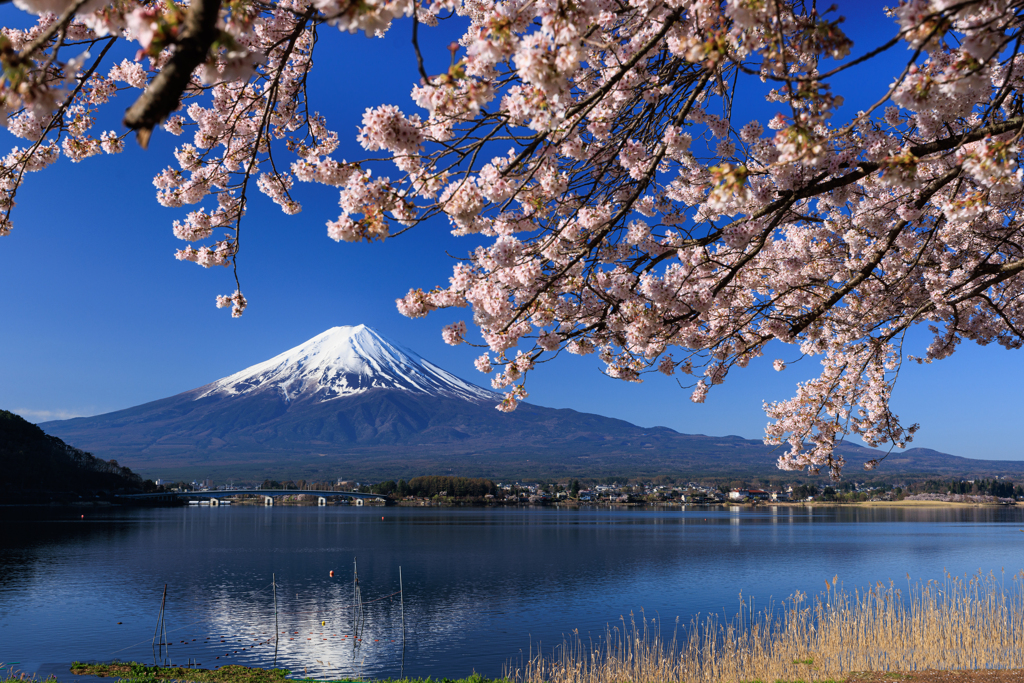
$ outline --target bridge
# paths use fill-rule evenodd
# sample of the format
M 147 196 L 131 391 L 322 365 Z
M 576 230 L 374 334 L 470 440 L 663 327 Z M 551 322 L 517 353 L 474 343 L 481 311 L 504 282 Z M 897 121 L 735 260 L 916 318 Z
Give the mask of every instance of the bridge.
M 363 505 L 365 500 L 370 499 L 383 501 L 387 498 L 381 494 L 364 493 L 352 491 L 325 491 L 294 489 L 233 489 L 229 490 L 211 490 L 118 495 L 117 498 L 134 502 L 172 502 L 185 499 L 206 498 L 210 500 L 211 506 L 219 506 L 221 498 L 242 495 L 255 495 L 264 498 L 264 506 L 273 506 L 275 498 L 283 496 L 298 495 L 310 495 L 318 497 L 318 505 L 325 506 L 327 497 L 346 497 L 354 499 L 357 506 Z

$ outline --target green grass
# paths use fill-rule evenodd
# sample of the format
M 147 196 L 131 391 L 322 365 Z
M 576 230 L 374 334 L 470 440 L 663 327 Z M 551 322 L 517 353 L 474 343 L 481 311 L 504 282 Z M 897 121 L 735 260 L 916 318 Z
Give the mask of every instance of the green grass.
M 310 678 L 288 679 L 288 669 L 268 669 L 248 667 L 237 665 L 225 665 L 216 669 L 147 666 L 139 663 L 85 664 L 75 662 L 70 669 L 73 674 L 117 678 L 125 683 L 159 683 L 167 681 L 188 681 L 192 683 L 277 683 L 315 680 Z M 462 679 L 440 679 L 422 678 L 388 679 L 385 683 L 510 683 L 501 679 L 487 679 L 477 673 Z M 366 683 L 355 679 L 338 679 L 328 683 Z M 20 683 L 20 679 L 4 679 L 1 683 Z
M 116 677 L 119 683 L 160 683 L 164 682 L 215 683 L 301 683 L 368 683 L 359 679 L 337 679 L 329 681 L 316 681 L 310 678 L 288 679 L 288 669 L 268 669 L 248 667 L 237 665 L 225 665 L 216 669 L 150 666 L 135 662 L 116 662 L 109 664 L 86 664 L 75 662 L 70 670 L 73 674 L 103 677 Z M 442 678 L 438 679 L 421 678 L 387 679 L 371 683 L 513 683 L 505 679 L 489 679 L 475 673 L 465 678 L 459 679 Z M 15 675 L 13 668 L 0 675 L 0 683 L 30 683 L 37 680 L 24 674 Z M 813 683 L 845 683 L 841 680 L 821 680 Z M 802 680 L 776 681 L 773 683 L 807 683 Z M 750 681 L 744 683 L 766 683 L 763 681 Z M 52 677 L 42 682 L 57 680 Z M 811 663 L 811 659 L 800 663 Z
M 135 683 L 178 680 L 194 681 L 196 683 L 274 683 L 285 680 L 289 671 L 285 669 L 262 669 L 233 665 L 226 665 L 214 670 L 177 667 L 166 667 L 148 666 L 139 663 L 83 664 L 77 662 L 71 666 L 71 672 L 75 674 L 117 678 Z

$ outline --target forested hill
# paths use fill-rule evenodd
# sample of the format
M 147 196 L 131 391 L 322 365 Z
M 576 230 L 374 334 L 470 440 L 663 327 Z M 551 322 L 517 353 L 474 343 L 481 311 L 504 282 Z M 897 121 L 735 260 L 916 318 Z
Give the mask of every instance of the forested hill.
M 0 410 L 0 491 L 6 498 L 13 494 L 35 492 L 73 493 L 139 490 L 143 488 L 143 479 L 126 467 L 119 466 L 115 460 L 105 461 L 67 444 L 59 438 L 46 434 L 41 428 L 6 410 Z

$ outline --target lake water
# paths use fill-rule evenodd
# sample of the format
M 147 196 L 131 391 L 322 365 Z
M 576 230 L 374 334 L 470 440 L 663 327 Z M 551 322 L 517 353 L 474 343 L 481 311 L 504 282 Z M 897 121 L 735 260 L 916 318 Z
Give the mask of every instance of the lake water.
M 1024 508 L 863 508 L 789 507 L 626 510 L 490 509 L 206 506 L 156 509 L 96 509 L 0 508 L 0 661 L 27 673 L 73 680 L 67 670 L 71 661 L 153 661 L 153 636 L 165 583 L 167 587 L 165 620 L 170 662 L 214 667 L 230 663 L 269 666 L 275 662 L 273 575 L 277 584 L 277 666 L 318 678 L 367 677 L 430 676 L 501 675 L 503 665 L 541 647 L 546 651 L 574 632 L 596 638 L 632 614 L 665 623 L 665 631 L 697 614 L 735 615 L 741 594 L 757 606 L 787 598 L 798 590 L 815 596 L 835 574 L 847 590 L 895 579 L 898 585 L 951 575 L 1006 572 L 1006 584 L 1024 565 Z M 353 559 L 357 561 L 364 625 L 358 641 L 353 630 Z M 402 573 L 406 642 L 403 660 L 399 567 Z

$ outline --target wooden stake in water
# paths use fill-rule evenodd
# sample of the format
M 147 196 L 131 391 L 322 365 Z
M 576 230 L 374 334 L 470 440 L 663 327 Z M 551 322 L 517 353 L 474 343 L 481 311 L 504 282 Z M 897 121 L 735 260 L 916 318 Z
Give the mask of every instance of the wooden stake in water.
M 403 630 L 403 637 L 402 660 L 400 677 L 404 679 L 404 665 L 406 646 L 406 626 L 404 610 L 404 590 L 402 580 L 402 570 L 400 565 L 399 568 L 400 590 L 400 596 L 401 614 Z
M 361 597 L 361 589 L 359 584 L 356 557 L 353 562 L 354 577 L 353 582 L 353 648 L 358 645 L 364 625 L 364 618 L 363 603 Z
M 158 657 L 163 658 L 164 654 L 164 648 L 167 643 L 165 621 L 165 607 L 167 591 L 167 584 L 165 583 L 159 612 L 153 639 L 153 652 L 155 664 Z
M 358 640 L 358 591 L 359 593 L 358 583 L 357 560 L 354 556 L 353 563 L 353 611 L 352 615 L 353 633 L 353 647 L 355 647 Z
M 162 601 L 161 618 L 162 639 L 164 646 L 164 658 L 169 664 L 169 645 L 170 645 L 166 630 L 166 612 L 165 608 L 166 592 L 166 583 L 165 586 L 165 592 Z
M 276 574 L 272 573 L 272 579 L 274 603 L 275 619 L 275 642 L 274 665 L 276 669 L 276 662 L 278 651 L 279 630 L 278 615 L 278 610 L 276 592 Z

